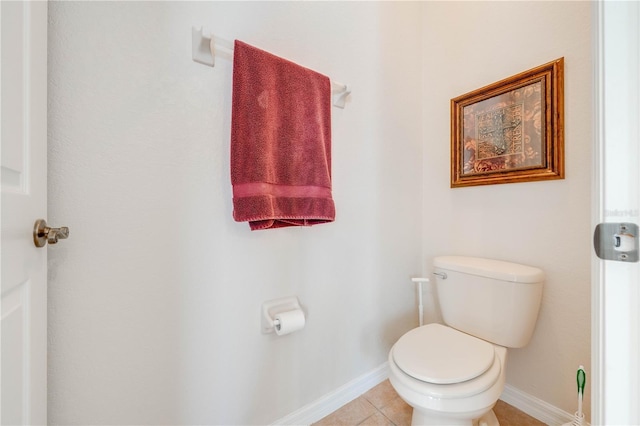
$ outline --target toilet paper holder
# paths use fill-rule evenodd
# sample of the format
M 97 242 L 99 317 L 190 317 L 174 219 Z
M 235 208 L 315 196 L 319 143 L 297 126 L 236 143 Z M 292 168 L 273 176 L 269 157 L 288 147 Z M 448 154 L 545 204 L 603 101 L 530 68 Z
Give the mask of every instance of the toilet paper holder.
M 274 332 L 276 327 L 279 325 L 277 320 L 275 318 L 277 314 L 295 310 L 302 310 L 297 297 L 295 296 L 294 296 L 267 301 L 262 304 L 262 314 L 261 323 L 262 333 L 266 334 Z

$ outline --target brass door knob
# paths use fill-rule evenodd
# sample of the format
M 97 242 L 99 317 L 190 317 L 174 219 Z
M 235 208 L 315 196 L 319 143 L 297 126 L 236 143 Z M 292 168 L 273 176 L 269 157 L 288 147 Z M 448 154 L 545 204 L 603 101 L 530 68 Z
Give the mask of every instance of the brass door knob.
M 56 244 L 59 239 L 64 239 L 68 238 L 69 234 L 69 227 L 63 227 L 57 228 L 49 227 L 44 219 L 38 219 L 35 223 L 34 227 L 33 236 L 34 242 L 37 247 L 44 247 L 47 243 L 52 244 Z

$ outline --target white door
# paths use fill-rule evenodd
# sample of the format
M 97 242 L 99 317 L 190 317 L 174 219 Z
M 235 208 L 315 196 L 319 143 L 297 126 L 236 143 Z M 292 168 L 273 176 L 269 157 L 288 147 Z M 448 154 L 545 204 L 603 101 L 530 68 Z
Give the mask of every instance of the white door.
M 640 224 L 640 148 L 640 2 L 596 2 L 597 85 L 596 98 L 597 128 L 596 221 L 602 223 Z M 640 314 L 640 262 L 619 260 L 599 260 L 594 264 L 593 320 L 593 413 L 592 424 L 621 425 L 640 425 Z M 603 240 L 612 242 L 609 236 Z
M 1 35 L 0 53 L 1 95 L 0 117 L 1 139 L 1 252 L 0 407 L 0 421 L 1 425 L 46 424 L 47 406 L 46 368 L 47 364 L 47 248 L 36 248 L 32 235 L 35 219 L 46 218 L 47 163 L 46 156 L 47 127 L 47 2 L 12 2 L 0 1 Z

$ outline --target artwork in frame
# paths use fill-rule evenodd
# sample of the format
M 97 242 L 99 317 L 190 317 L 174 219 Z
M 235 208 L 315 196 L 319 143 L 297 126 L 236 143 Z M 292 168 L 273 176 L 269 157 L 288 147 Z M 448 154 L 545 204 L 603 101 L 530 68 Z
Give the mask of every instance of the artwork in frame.
M 451 100 L 451 187 L 534 181 L 564 178 L 564 86 L 563 81 L 564 57 L 455 98 Z

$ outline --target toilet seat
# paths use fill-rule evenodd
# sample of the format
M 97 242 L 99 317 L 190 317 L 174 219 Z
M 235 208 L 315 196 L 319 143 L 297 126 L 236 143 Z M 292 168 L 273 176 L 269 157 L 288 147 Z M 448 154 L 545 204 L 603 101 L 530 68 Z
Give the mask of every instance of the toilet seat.
M 396 370 L 407 379 L 405 384 L 426 396 L 438 398 L 465 398 L 485 391 L 496 383 L 501 373 L 501 362 L 496 349 L 505 349 L 456 330 L 439 324 L 430 324 L 410 331 L 400 338 L 393 347 L 389 357 L 392 362 L 392 370 Z
M 487 371 L 494 362 L 494 349 L 493 345 L 485 341 L 440 324 L 430 324 L 409 331 L 399 339 L 394 348 L 394 359 L 399 368 L 409 375 L 421 381 L 438 384 L 450 384 L 463 382 L 477 377 Z

